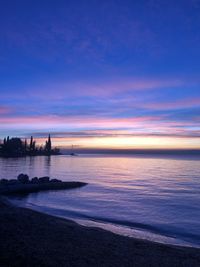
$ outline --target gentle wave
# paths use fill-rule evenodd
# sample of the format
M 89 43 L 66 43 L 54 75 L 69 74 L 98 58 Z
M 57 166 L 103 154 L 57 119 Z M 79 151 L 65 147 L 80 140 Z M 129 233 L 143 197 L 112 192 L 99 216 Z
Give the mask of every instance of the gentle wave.
M 193 160 L 190 158 L 177 157 L 167 158 L 119 156 L 115 157 L 111 156 L 96 156 L 81 156 L 73 158 L 66 156 L 40 157 L 21 159 L 0 160 L 1 175 L 5 178 L 15 178 L 16 174 L 22 172 L 28 173 L 31 177 L 47 175 L 67 181 L 72 180 L 77 180 L 89 183 L 86 187 L 79 189 L 70 191 L 48 192 L 36 194 L 31 194 L 25 198 L 19 200 L 21 204 L 36 209 L 40 209 L 45 212 L 55 215 L 74 219 L 81 222 L 86 225 L 92 224 L 126 235 L 146 238 L 151 240 L 168 243 L 189 244 L 193 246 L 200 246 L 200 211 L 199 207 L 200 199 L 200 165 L 198 159 Z

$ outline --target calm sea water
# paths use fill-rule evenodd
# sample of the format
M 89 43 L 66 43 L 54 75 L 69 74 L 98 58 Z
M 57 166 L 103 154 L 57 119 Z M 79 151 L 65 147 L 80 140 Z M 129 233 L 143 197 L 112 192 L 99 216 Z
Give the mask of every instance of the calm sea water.
M 30 177 L 39 176 L 48 176 L 68 181 L 72 180 L 88 182 L 88 185 L 82 188 L 68 191 L 60 191 L 33 193 L 25 197 L 14 198 L 11 200 L 19 205 L 46 212 L 55 215 L 75 220 L 82 224 L 92 226 L 96 226 L 104 228 L 120 234 L 142 238 L 167 243 L 196 246 L 200 248 L 200 158 L 196 157 L 164 157 L 160 158 L 151 156 L 145 157 L 140 156 L 84 155 L 73 157 L 62 155 L 63 156 L 40 157 L 32 157 L 13 159 L 0 159 L 0 174 L 1 178 L 15 178 L 20 172 L 27 173 Z

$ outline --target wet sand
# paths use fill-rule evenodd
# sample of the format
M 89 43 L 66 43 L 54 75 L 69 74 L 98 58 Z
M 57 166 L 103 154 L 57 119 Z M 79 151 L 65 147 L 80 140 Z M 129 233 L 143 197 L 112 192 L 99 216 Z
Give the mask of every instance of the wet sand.
M 146 266 L 191 267 L 200 266 L 200 249 L 181 247 L 168 245 L 164 245 L 147 241 L 121 236 L 98 228 L 84 227 L 72 221 L 63 219 L 48 215 L 28 209 L 16 207 L 9 204 L 0 198 L 0 267 L 12 267 L 17 266 L 21 267 L 58 266 L 78 266 L 82 267 L 87 266 L 113 266 L 117 267 L 130 266 Z

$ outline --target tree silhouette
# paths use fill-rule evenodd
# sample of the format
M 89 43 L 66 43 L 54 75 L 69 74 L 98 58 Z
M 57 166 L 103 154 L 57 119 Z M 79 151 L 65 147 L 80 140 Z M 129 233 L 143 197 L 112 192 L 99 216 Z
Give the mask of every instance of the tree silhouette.
M 48 140 L 47 139 L 45 149 L 48 155 L 49 154 L 51 153 L 51 138 L 49 133 Z
M 27 144 L 27 140 L 26 138 L 24 142 L 19 138 L 11 138 L 10 140 L 10 137 L 4 138 L 3 143 L 0 144 L 0 156 L 4 156 L 6 157 L 13 156 L 17 157 L 18 156 L 24 156 L 28 155 L 32 156 L 43 155 L 56 155 L 60 154 L 60 150 L 56 148 L 52 149 L 52 145 L 50 133 L 44 147 L 43 149 L 43 146 L 38 147 L 36 146 L 36 142 L 37 141 L 33 140 L 33 136 L 31 136 L 29 145 Z
M 24 151 L 26 154 L 27 150 L 27 139 L 25 139 L 24 146 Z
M 23 153 L 23 144 L 20 138 L 11 138 L 11 140 L 8 136 L 7 139 L 4 139 L 4 144 L 3 142 L 2 150 L 5 155 L 14 155 L 12 156 L 18 155 L 22 155 Z

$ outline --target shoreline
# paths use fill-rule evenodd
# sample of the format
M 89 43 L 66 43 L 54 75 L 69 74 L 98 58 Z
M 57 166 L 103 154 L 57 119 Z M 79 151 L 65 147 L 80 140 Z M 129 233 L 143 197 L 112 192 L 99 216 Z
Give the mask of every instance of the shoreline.
M 14 267 L 15 266 L 92 266 L 164 266 L 168 267 L 179 266 L 200 266 L 200 249 L 196 248 L 168 245 L 158 243 L 136 238 L 122 236 L 100 228 L 83 226 L 71 220 L 65 219 L 29 209 L 15 206 L 0 196 L 0 233 L 2 242 L 0 242 L 0 263 L 4 266 Z M 11 262 L 11 258 L 16 260 Z
M 129 226 L 121 224 L 117 224 L 113 221 L 105 221 L 97 219 L 90 217 L 86 219 L 86 217 L 81 218 L 72 216 L 69 214 L 65 215 L 57 213 L 56 211 L 52 212 L 50 208 L 44 209 L 36 205 L 32 206 L 32 204 L 28 205 L 21 204 L 18 200 L 14 198 L 10 198 L 10 196 L 7 197 L 8 203 L 14 206 L 18 207 L 25 208 L 38 212 L 63 219 L 67 220 L 71 220 L 78 224 L 82 226 L 99 228 L 113 233 L 122 236 L 151 242 L 166 245 L 178 246 L 188 248 L 186 247 L 200 249 L 200 245 L 183 239 L 179 239 L 173 236 L 164 234 L 164 233 L 146 230 L 143 228 L 129 228 Z

